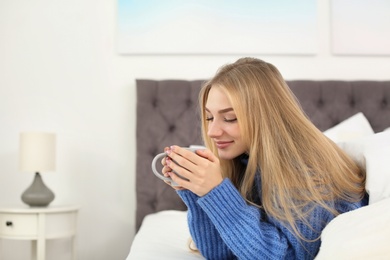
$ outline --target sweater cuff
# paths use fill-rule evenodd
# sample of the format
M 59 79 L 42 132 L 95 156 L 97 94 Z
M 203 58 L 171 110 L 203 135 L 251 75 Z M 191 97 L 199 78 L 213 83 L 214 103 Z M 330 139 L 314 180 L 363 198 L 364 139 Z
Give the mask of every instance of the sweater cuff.
M 186 205 L 188 208 L 190 204 L 191 205 L 195 204 L 199 197 L 200 196 L 198 196 L 189 190 L 177 190 L 176 192 Z

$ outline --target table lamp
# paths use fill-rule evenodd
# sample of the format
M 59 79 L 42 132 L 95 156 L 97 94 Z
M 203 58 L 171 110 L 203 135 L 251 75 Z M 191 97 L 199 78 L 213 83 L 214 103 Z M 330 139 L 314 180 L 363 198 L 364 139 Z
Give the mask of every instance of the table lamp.
M 52 133 L 32 132 L 20 133 L 20 159 L 19 164 L 21 172 L 35 172 L 35 176 L 32 183 L 24 192 L 21 197 L 23 202 L 32 207 L 44 207 L 49 205 L 54 199 L 55 195 L 44 183 L 40 174 L 40 172 L 53 171 L 55 170 L 56 146 L 56 135 Z

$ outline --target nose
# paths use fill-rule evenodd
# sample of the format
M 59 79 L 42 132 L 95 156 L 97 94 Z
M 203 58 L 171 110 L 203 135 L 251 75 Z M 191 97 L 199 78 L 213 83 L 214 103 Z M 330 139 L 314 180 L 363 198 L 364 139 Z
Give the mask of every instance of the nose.
M 213 138 L 218 137 L 222 135 L 223 131 L 221 127 L 216 121 L 212 121 L 208 126 L 208 130 L 207 135 L 211 138 Z

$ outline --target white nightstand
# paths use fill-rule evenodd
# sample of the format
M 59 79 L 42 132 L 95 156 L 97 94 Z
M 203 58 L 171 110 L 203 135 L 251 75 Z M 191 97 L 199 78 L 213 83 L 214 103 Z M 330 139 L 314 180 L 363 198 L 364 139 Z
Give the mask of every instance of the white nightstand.
M 38 207 L 20 207 L 0 208 L 0 239 L 33 240 L 32 253 L 33 259 L 44 260 L 45 256 L 46 239 L 54 239 L 71 237 L 72 241 L 72 253 L 73 259 L 76 259 L 76 239 L 78 206 L 60 206 Z M 0 259 L 2 259 L 0 251 Z

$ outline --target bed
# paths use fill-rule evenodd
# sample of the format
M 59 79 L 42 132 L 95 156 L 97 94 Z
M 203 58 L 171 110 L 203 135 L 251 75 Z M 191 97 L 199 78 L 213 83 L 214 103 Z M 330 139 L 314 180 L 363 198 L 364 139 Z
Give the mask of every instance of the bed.
M 380 259 L 390 258 L 390 252 L 383 243 L 390 235 L 390 174 L 389 167 L 384 167 L 385 160 L 390 158 L 390 121 L 390 81 L 332 81 L 295 80 L 286 81 L 300 102 L 303 109 L 314 124 L 355 158 L 366 164 L 370 197 L 370 205 L 356 211 L 340 215 L 326 227 L 321 238 L 323 244 L 316 259 L 329 259 L 331 255 L 342 258 L 351 257 L 350 252 L 354 251 L 353 257 L 369 257 L 372 252 Z M 154 156 L 162 151 L 164 147 L 174 144 L 182 146 L 202 145 L 197 104 L 198 93 L 204 80 L 160 80 L 138 79 L 136 83 L 137 87 L 137 110 L 136 201 L 136 234 L 127 259 L 203 259 L 200 255 L 191 251 L 188 244 L 190 236 L 186 222 L 186 208 L 173 189 L 154 176 L 151 170 L 151 163 Z M 361 240 L 376 232 L 375 243 Z M 367 234 L 360 239 L 355 230 L 364 230 Z M 368 253 L 360 252 L 364 247 Z M 345 245 L 340 247 L 340 240 Z M 366 228 L 370 224 L 370 231 Z

